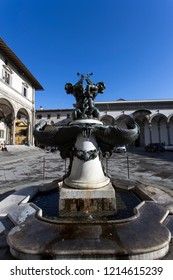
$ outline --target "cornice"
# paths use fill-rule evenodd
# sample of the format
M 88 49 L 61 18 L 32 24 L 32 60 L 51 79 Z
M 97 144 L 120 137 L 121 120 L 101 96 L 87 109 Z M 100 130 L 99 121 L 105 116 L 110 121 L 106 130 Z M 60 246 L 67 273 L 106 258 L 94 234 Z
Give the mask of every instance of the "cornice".
M 110 111 L 114 110 L 118 110 L 137 109 L 158 109 L 162 109 L 160 108 L 169 109 L 173 109 L 173 99 L 164 99 L 162 100 L 136 100 L 132 101 L 132 100 L 125 101 L 121 101 L 101 102 L 97 102 L 95 103 L 96 107 L 100 110 Z
M 33 87 L 37 90 L 43 90 L 43 88 L 39 82 L 37 80 L 26 67 L 21 61 L 14 53 L 6 44 L 2 39 L 1 37 L 0 40 L 0 52 L 4 57 L 5 58 L 10 61 L 22 76 L 26 77 L 28 81 L 30 81 Z

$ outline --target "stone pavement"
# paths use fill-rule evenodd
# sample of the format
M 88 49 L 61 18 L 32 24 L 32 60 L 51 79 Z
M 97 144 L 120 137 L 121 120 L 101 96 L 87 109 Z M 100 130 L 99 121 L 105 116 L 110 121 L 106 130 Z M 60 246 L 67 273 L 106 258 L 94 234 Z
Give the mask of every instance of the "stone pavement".
M 0 194 L 15 189 L 15 190 L 34 183 L 38 184 L 61 178 L 67 171 L 68 165 L 68 161 L 62 160 L 58 152 L 52 153 L 48 153 L 43 150 L 36 147 L 31 147 L 20 145 L 7 146 L 8 152 L 0 152 Z M 110 176 L 118 176 L 119 178 L 137 180 L 147 185 L 153 185 L 168 192 L 172 193 L 173 187 L 173 152 L 157 153 L 146 153 L 143 148 L 136 148 L 134 149 L 130 149 L 127 154 L 122 154 L 114 153 L 108 161 L 104 161 L 104 166 Z
M 121 182 L 126 179 L 135 180 L 141 184 L 141 188 L 144 188 L 146 193 L 150 196 L 157 202 L 167 208 L 170 212 L 172 219 L 173 209 L 173 152 L 157 153 L 145 153 L 143 149 L 139 148 L 140 149 L 132 149 L 126 154 L 120 154 L 114 153 L 108 161 L 104 161 L 104 165 L 109 175 L 113 178 L 120 178 Z M 18 146 L 8 146 L 8 152 L 0 152 L 0 200 L 4 199 L 8 195 L 16 190 L 22 189 L 23 187 L 40 185 L 51 182 L 55 179 L 60 179 L 67 172 L 68 162 L 66 162 L 60 158 L 59 152 L 52 153 L 48 153 L 43 150 L 36 147 Z M 0 259 L 10 259 L 11 257 L 6 247 L 2 245 L 5 244 L 5 240 L 3 236 L 0 240 Z M 4 217 L 4 222 L 0 229 L 0 234 L 5 228 L 1 228 L 4 224 L 7 231 L 13 226 Z M 165 259 L 173 259 L 173 250 L 170 250 L 170 252 Z M 171 232 L 173 236 L 173 227 Z
M 7 152 L 0 152 L 0 194 L 9 191 L 13 190 L 17 190 L 26 186 L 33 184 L 40 184 L 54 179 L 61 178 L 65 174 L 66 166 L 69 164 L 60 158 L 59 152 L 53 153 L 48 153 L 43 150 L 36 147 L 32 147 L 15 145 L 13 146 L 7 146 L 8 150 Z

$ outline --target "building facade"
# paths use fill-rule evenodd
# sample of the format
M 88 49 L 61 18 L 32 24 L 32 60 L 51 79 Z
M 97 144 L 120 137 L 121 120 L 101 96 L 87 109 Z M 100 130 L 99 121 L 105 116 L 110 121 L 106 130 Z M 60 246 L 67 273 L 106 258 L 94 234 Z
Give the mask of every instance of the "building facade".
M 173 99 L 153 100 L 144 100 L 128 101 L 120 99 L 120 100 L 108 102 L 95 102 L 95 106 L 99 109 L 100 113 L 100 120 L 105 124 L 111 125 L 115 125 L 119 127 L 124 128 L 128 121 L 133 120 L 137 122 L 140 128 L 140 136 L 133 145 L 142 147 L 150 143 L 163 143 L 164 145 L 168 145 L 173 144 Z M 40 110 L 36 110 L 36 124 L 41 120 L 46 120 L 48 124 L 61 125 L 68 125 L 72 119 L 71 118 L 71 114 L 73 109 L 64 110 L 57 109 L 45 110 L 41 107 Z
M 43 90 L 41 85 L 20 60 L 6 44 L 0 37 L 0 142 L 5 142 L 9 144 L 34 144 L 33 133 L 32 133 L 35 122 L 35 90 Z M 19 129 L 19 126 L 22 126 L 22 129 Z

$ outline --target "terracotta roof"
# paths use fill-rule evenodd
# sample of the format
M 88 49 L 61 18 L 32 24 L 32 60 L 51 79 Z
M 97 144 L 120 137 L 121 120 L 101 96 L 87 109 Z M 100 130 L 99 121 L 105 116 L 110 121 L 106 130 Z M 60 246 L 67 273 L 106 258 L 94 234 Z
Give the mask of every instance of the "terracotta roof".
M 37 80 L 26 67 L 14 53 L 6 44 L 2 39 L 1 37 L 0 39 L 0 53 L 8 60 L 13 64 L 20 74 L 28 79 L 31 83 L 33 87 L 37 90 L 43 90 L 43 87 L 41 85 Z

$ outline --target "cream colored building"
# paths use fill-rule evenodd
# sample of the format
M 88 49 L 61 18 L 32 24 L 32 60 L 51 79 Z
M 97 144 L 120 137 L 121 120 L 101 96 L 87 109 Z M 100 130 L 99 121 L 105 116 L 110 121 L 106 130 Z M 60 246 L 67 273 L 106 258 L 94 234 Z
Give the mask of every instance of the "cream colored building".
M 9 144 L 15 144 L 16 134 L 16 126 L 19 120 L 25 123 L 26 127 L 25 136 L 27 137 L 20 136 L 18 131 L 18 144 L 23 144 L 27 143 L 33 145 L 34 141 L 33 136 L 33 127 L 35 123 L 35 90 L 43 90 L 41 85 L 20 60 L 0 37 L 0 142 L 5 142 Z
M 103 123 L 111 125 L 116 125 L 120 127 L 124 127 L 126 121 L 131 120 L 135 120 L 140 127 L 140 136 L 138 140 L 132 145 L 137 146 L 144 146 L 150 143 L 163 143 L 166 145 L 173 144 L 173 99 L 153 100 L 126 100 L 121 99 L 109 102 L 96 102 L 95 105 L 99 109 L 100 113 L 100 118 Z M 49 124 L 62 125 L 66 125 L 71 121 L 71 117 L 72 109 L 64 110 L 57 109 L 44 110 L 43 108 L 39 108 L 41 109 L 36 111 L 36 122 L 38 122 L 42 119 L 46 120 Z

